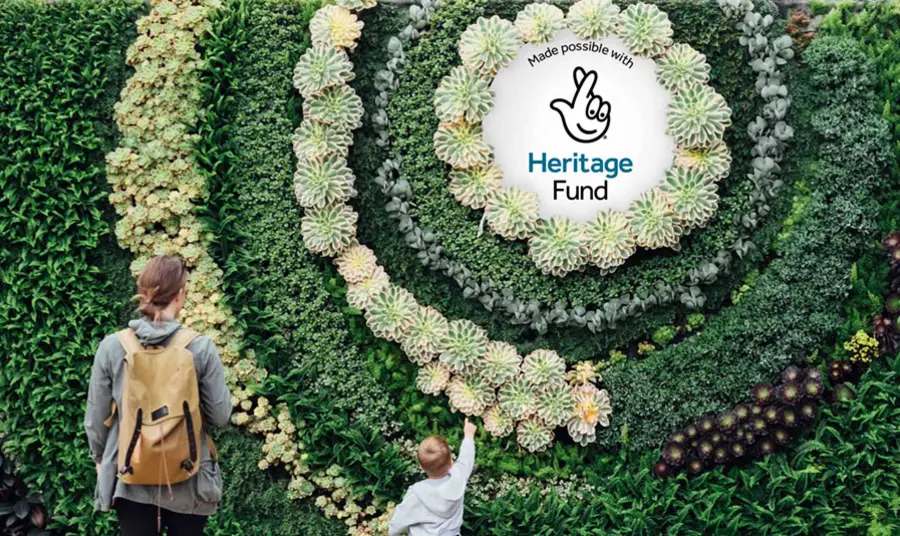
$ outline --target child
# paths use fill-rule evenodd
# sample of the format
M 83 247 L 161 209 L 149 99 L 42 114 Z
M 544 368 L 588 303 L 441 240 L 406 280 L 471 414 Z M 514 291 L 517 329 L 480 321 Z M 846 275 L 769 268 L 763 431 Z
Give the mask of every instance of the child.
M 451 457 L 451 451 L 445 439 L 441 436 L 431 435 L 421 442 L 418 448 L 418 461 L 429 478 L 410 486 L 402 502 L 398 505 L 389 525 L 389 536 L 398 536 L 407 530 L 410 536 L 458 536 L 462 525 L 465 488 L 474 465 L 475 451 L 474 437 L 477 427 L 466 419 L 464 426 L 464 437 L 455 464 Z

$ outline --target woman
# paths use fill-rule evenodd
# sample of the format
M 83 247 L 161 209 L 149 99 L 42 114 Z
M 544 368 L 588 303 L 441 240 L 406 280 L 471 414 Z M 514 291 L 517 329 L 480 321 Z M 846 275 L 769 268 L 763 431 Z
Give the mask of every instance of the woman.
M 94 360 L 89 390 L 85 426 L 91 453 L 97 468 L 96 510 L 105 512 L 114 507 L 120 523 L 122 536 L 140 536 L 160 533 L 163 526 L 167 526 L 169 536 L 201 536 L 208 517 L 214 513 L 222 494 L 222 484 L 219 469 L 206 434 L 206 426 L 223 426 L 229 422 L 231 411 L 231 396 L 225 382 L 223 366 L 214 343 L 206 336 L 191 338 L 176 320 L 185 303 L 188 272 L 183 259 L 158 255 L 149 261 L 138 279 L 138 295 L 142 318 L 128 322 L 134 336 L 125 341 L 129 348 L 166 347 L 173 339 L 183 341 L 187 350 L 192 354 L 199 389 L 200 441 L 191 440 L 191 451 L 199 455 L 199 468 L 189 463 L 190 475 L 187 480 L 174 484 L 146 485 L 126 484 L 121 477 L 127 475 L 131 468 L 120 467 L 119 448 L 133 450 L 134 444 L 120 445 L 120 417 L 126 373 L 124 339 L 132 335 L 128 331 L 107 336 L 100 344 Z M 139 423 L 134 434 L 137 441 L 141 427 Z

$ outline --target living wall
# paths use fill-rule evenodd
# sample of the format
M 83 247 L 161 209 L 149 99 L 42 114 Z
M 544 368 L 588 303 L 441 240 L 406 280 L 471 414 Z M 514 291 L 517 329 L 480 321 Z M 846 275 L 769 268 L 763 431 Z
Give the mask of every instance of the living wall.
M 596 442 L 581 447 L 560 427 L 554 445 L 537 454 L 520 447 L 517 432 L 502 438 L 482 430 L 478 437 L 478 467 L 467 496 L 466 534 L 892 534 L 898 532 L 898 358 L 888 351 L 848 385 L 854 396 L 836 396 L 776 454 L 756 457 L 760 445 L 747 443 L 748 455 L 704 466 L 703 474 L 659 478 L 658 451 L 678 428 L 749 401 L 752 385 L 774 383 L 787 365 L 814 367 L 856 359 L 852 344 L 886 305 L 890 279 L 880 240 L 897 226 L 896 161 L 900 148 L 895 85 L 897 4 L 835 9 L 803 54 L 777 56 L 791 107 L 783 119 L 791 128 L 775 178 L 762 180 L 755 126 L 771 101 L 758 87 L 748 30 L 776 42 L 785 23 L 762 18 L 772 7 L 760 2 L 760 18 L 740 25 L 715 3 L 659 2 L 675 30 L 674 38 L 704 53 L 711 65 L 710 84 L 732 107 L 733 126 L 724 134 L 734 162 L 719 186 L 719 211 L 707 226 L 682 239 L 680 251 L 640 251 L 612 274 L 592 268 L 560 278 L 543 275 L 529 259 L 526 244 L 479 232 L 480 213 L 459 205 L 447 189 L 447 170 L 434 150 L 434 91 L 459 60 L 457 45 L 463 32 L 482 15 L 516 19 L 521 3 L 451 0 L 357 10 L 369 3 L 341 1 L 365 23 L 349 57 L 355 76 L 349 83 L 365 110 L 347 157 L 353 174 L 359 243 L 369 246 L 392 281 L 452 322 L 470 320 L 522 356 L 548 348 L 610 393 L 610 427 L 598 427 Z M 413 458 L 416 441 L 433 432 L 459 440 L 458 400 L 421 392 L 420 366 L 406 358 L 409 347 L 377 337 L 385 330 L 359 302 L 359 281 L 347 265 L 310 253 L 300 224 L 309 213 L 295 198 L 296 149 L 311 106 L 296 89 L 295 67 L 323 34 L 315 1 L 70 2 L 55 4 L 12 2 L 0 7 L 4 58 L 0 86 L 3 177 L 3 357 L 0 434 L 6 437 L 3 449 L 31 489 L 43 491 L 54 531 L 78 534 L 111 534 L 111 519 L 92 514 L 90 466 L 80 431 L 81 405 L 94 346 L 132 314 L 130 272 L 151 252 L 181 253 L 195 269 L 185 321 L 217 336 L 230 369 L 236 427 L 219 434 L 227 497 L 210 526 L 210 534 L 300 534 L 377 533 L 406 486 L 420 477 Z M 157 57 L 126 48 L 139 38 L 152 41 L 151 22 L 171 23 L 186 44 Z M 146 196 L 174 190 L 185 199 L 135 216 Z M 178 133 L 153 154 L 154 133 L 170 127 Z M 127 165 L 132 154 L 149 156 L 136 167 Z

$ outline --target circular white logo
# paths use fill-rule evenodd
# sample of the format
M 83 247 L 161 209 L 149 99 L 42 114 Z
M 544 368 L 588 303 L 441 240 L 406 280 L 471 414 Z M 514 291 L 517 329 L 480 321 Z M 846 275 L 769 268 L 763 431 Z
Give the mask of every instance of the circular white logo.
M 499 71 L 491 86 L 496 104 L 483 121 L 484 139 L 494 148 L 495 162 L 502 171 L 504 187 L 514 186 L 538 194 L 541 218 L 560 216 L 583 222 L 594 219 L 600 210 L 609 209 L 624 211 L 644 192 L 660 185 L 673 161 L 676 143 L 667 133 L 667 109 L 671 96 L 657 81 L 656 64 L 652 59 L 633 55 L 622 40 L 614 36 L 592 41 L 580 39 L 567 29 L 546 45 L 523 45 L 511 64 Z

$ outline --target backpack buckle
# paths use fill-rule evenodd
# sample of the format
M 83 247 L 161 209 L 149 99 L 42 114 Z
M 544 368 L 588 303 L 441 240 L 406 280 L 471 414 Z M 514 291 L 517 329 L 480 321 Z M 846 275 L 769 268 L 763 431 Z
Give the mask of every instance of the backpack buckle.
M 190 460 L 184 460 L 181 464 L 181 469 L 188 473 L 192 472 L 194 468 L 194 463 Z

